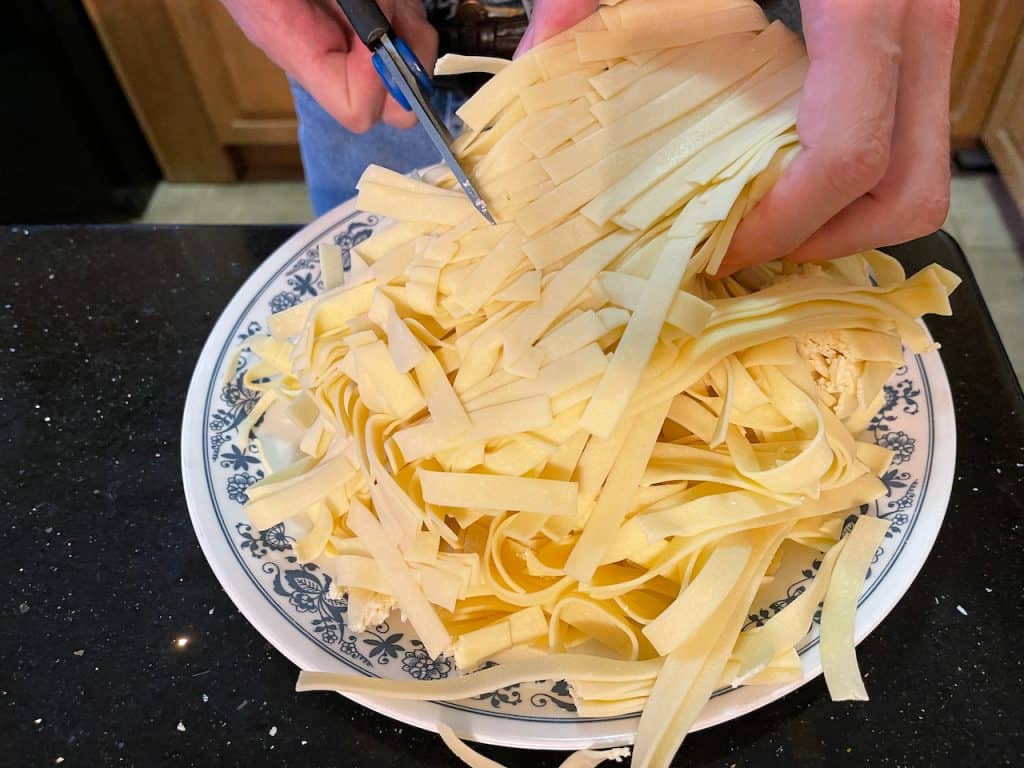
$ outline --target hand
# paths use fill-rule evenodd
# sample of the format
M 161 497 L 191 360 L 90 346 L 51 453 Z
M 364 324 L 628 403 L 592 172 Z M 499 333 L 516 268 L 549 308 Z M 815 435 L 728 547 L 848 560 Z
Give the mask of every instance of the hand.
M 350 131 L 363 133 L 379 120 L 399 128 L 408 128 L 416 123 L 415 115 L 403 109 L 389 94 L 372 64 L 370 52 L 357 37 L 338 6 L 330 0 L 221 0 L 249 39 L 301 84 L 321 106 Z M 423 3 L 418 0 L 381 0 L 380 5 L 398 35 L 406 41 L 428 72 L 432 70 L 437 53 L 438 35 L 427 21 Z
M 824 260 L 918 237 L 937 229 L 944 222 L 949 202 L 949 132 L 948 113 L 951 64 L 958 23 L 959 0 L 801 0 L 803 24 L 811 65 L 800 104 L 798 130 L 803 149 L 776 185 L 739 226 L 720 274 L 727 274 L 748 265 L 789 255 L 796 261 Z M 532 23 L 520 47 L 521 53 L 588 15 L 597 5 L 593 0 L 537 0 Z
M 536 0 L 530 24 L 517 49 L 516 56 L 520 55 L 536 45 L 581 21 L 595 11 L 599 0 Z
M 728 274 L 744 266 L 788 255 L 795 261 L 820 261 L 924 236 L 943 225 L 949 206 L 949 100 L 951 65 L 958 24 L 959 0 L 802 0 L 803 27 L 811 64 L 799 107 L 798 130 L 802 149 L 776 185 L 739 225 L 721 274 Z

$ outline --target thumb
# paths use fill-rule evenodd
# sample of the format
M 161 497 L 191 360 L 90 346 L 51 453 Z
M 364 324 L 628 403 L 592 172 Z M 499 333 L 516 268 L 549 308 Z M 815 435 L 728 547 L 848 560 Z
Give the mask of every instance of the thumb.
M 571 27 L 595 11 L 599 0 L 536 0 L 530 24 L 516 51 L 517 57 L 536 45 Z

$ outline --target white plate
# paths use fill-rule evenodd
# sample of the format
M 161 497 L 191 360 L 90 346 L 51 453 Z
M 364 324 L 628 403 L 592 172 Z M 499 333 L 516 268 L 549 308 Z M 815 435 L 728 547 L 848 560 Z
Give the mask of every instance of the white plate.
M 288 524 L 260 532 L 251 530 L 242 508 L 246 488 L 261 476 L 258 459 L 251 452 L 238 450 L 238 427 L 256 401 L 252 393 L 240 388 L 241 375 L 251 356 L 242 355 L 233 374 L 224 371 L 239 343 L 252 334 L 264 332 L 266 316 L 316 294 L 322 288 L 316 245 L 335 241 L 345 252 L 371 234 L 379 219 L 356 210 L 351 201 L 310 224 L 275 251 L 243 285 L 220 317 L 204 347 L 193 376 L 186 403 L 182 435 L 182 472 L 192 522 L 205 556 L 226 592 L 254 627 L 298 667 L 395 678 L 437 679 L 454 673 L 448 661 L 431 661 L 408 627 L 396 620 L 358 635 L 347 632 L 344 603 L 328 597 L 329 576 L 314 566 L 300 566 L 290 548 L 295 532 Z M 886 387 L 886 405 L 871 424 L 876 440 L 897 452 L 894 465 L 884 478 L 889 493 L 867 512 L 891 519 L 892 526 L 871 567 L 857 616 L 856 637 L 859 642 L 889 613 L 914 580 L 936 537 L 948 502 L 954 472 L 955 428 L 950 388 L 940 358 L 936 353 L 909 357 Z M 459 734 L 479 741 L 517 747 L 570 749 L 631 743 L 638 719 L 636 715 L 607 718 L 578 718 L 564 684 L 552 682 L 509 687 L 476 699 L 452 703 L 413 702 L 368 698 L 358 700 L 373 709 L 401 721 L 432 730 L 444 721 Z M 774 688 L 748 687 L 719 692 L 708 702 L 695 730 L 732 719 L 775 700 L 817 676 L 821 670 L 816 626 L 800 648 L 805 674 L 800 682 Z M 808 577 L 797 571 L 779 600 L 764 609 L 767 616 L 800 593 Z M 886 679 L 877 675 L 870 680 L 874 695 L 885 696 Z

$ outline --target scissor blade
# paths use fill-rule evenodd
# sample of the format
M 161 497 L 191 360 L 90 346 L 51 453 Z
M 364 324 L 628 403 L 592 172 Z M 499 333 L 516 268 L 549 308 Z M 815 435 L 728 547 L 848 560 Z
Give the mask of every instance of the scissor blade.
M 492 224 L 496 223 L 485 202 L 475 188 L 450 149 L 451 137 L 443 123 L 437 116 L 421 91 L 415 77 L 397 51 L 389 37 L 386 35 L 381 38 L 381 57 L 385 66 L 403 93 L 430 139 L 453 174 L 474 207 Z

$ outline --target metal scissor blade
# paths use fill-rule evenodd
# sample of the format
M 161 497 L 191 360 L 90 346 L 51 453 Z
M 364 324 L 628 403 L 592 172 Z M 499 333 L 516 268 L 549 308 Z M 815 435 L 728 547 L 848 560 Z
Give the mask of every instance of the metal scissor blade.
M 485 202 L 475 188 L 450 149 L 451 137 L 443 123 L 439 119 L 422 93 L 415 77 L 399 54 L 390 38 L 384 34 L 379 50 L 383 63 L 406 98 L 427 134 L 474 207 L 492 224 L 497 224 Z

